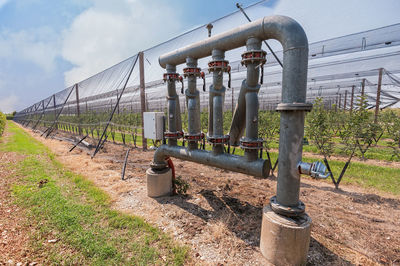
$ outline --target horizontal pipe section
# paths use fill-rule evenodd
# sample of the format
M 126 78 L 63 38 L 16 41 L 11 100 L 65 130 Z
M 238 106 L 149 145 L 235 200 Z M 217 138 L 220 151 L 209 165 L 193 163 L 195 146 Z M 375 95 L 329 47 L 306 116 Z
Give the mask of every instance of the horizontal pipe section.
M 303 29 L 296 21 L 288 17 L 276 15 L 262 18 L 255 21 L 225 32 L 176 50 L 160 56 L 159 61 L 160 65 L 165 68 L 167 64 L 177 65 L 185 63 L 187 57 L 191 57 L 197 59 L 209 56 L 214 48 L 225 51 L 234 49 L 240 47 L 245 46 L 248 38 L 253 37 L 263 40 L 270 39 L 276 39 L 282 44 L 284 52 L 287 50 L 301 48 L 308 49 L 308 41 Z
M 270 170 L 268 160 L 259 159 L 252 161 L 247 161 L 241 156 L 228 154 L 224 153 L 215 155 L 211 152 L 202 150 L 188 150 L 187 148 L 179 146 L 172 146 L 162 145 L 155 151 L 153 165 L 164 165 L 166 157 L 172 157 L 180 159 L 220 168 L 253 176 L 267 178 Z

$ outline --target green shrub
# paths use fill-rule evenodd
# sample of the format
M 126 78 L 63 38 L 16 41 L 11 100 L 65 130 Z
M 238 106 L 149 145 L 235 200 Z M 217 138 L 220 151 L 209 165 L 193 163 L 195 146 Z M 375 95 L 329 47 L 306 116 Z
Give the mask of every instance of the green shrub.
M 1 137 L 4 131 L 5 127 L 6 120 L 6 116 L 2 113 L 0 111 L 0 137 Z

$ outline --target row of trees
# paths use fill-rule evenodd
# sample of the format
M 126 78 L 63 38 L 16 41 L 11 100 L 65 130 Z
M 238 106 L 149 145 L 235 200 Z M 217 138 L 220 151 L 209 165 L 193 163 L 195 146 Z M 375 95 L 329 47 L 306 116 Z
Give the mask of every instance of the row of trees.
M 366 154 L 372 147 L 376 147 L 381 139 L 385 139 L 385 145 L 392 149 L 392 159 L 400 161 L 400 114 L 390 109 L 381 113 L 377 122 L 374 121 L 374 114 L 367 109 L 366 98 L 358 97 L 353 111 L 336 110 L 335 106 L 326 108 L 321 97 L 315 101 L 313 109 L 306 117 L 305 136 L 316 148 L 317 152 L 323 156 L 325 163 L 330 171 L 329 160 L 333 154 L 338 154 L 346 157 L 346 163 L 337 178 L 331 175 L 333 182 L 337 188 L 353 157 L 358 156 L 364 160 Z M 79 118 L 72 115 L 61 115 L 58 121 L 64 123 L 64 127 L 68 127 L 68 123 L 76 125 L 65 129 L 69 131 L 77 132 L 77 124 L 81 124 L 81 130 L 86 134 L 95 132 L 99 135 L 105 125 L 101 123 L 109 119 L 109 112 L 87 112 L 81 114 Z M 264 147 L 267 152 L 276 147 L 279 140 L 280 116 L 279 112 L 269 111 L 259 111 L 259 129 L 260 135 L 264 140 Z M 131 134 L 136 140 L 137 128 L 141 128 L 141 113 L 115 113 L 109 130 L 114 140 L 115 132 L 121 132 L 124 143 L 125 134 Z M 200 115 L 202 132 L 207 132 L 208 126 L 208 112 L 204 111 Z M 225 111 L 224 116 L 224 131 L 228 134 L 232 115 L 232 111 Z M 188 131 L 187 112 L 183 112 L 182 116 L 183 130 Z M 54 114 L 46 114 L 43 121 L 54 119 Z
M 334 107 L 331 109 L 326 109 L 322 99 L 317 99 L 314 104 L 313 109 L 307 116 L 306 122 L 305 134 L 317 148 L 319 153 L 323 156 L 326 165 L 331 174 L 331 179 L 337 189 L 352 159 L 357 152 L 361 155 L 361 159 L 365 161 L 365 154 L 371 147 L 377 145 L 379 141 L 384 135 L 389 145 L 392 149 L 392 158 L 394 157 L 400 161 L 400 118 L 392 109 L 381 113 L 378 122 L 374 121 L 374 114 L 367 110 L 367 103 L 365 97 L 358 97 L 355 111 L 337 111 Z M 335 148 L 339 148 L 346 157 L 346 162 L 337 178 L 335 178 L 330 168 L 329 159 L 334 153 Z

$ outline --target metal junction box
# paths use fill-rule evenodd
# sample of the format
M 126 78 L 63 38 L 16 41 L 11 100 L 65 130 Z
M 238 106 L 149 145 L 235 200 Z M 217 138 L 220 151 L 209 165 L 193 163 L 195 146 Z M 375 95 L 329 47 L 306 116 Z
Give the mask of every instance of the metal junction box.
M 164 113 L 162 112 L 145 112 L 143 113 L 144 125 L 144 137 L 149 139 L 158 140 L 162 140 L 163 136 L 164 124 Z

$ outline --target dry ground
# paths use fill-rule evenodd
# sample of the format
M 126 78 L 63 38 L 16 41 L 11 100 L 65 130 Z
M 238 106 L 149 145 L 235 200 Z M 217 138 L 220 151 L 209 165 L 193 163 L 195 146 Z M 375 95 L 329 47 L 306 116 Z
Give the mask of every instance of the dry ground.
M 127 148 L 107 142 L 104 149 L 92 160 L 87 149 L 78 148 L 69 154 L 70 143 L 53 139 L 43 139 L 37 134 L 29 132 L 36 138 L 49 147 L 63 164 L 74 171 L 85 176 L 111 195 L 115 209 L 142 216 L 149 222 L 170 233 L 175 238 L 191 247 L 193 260 L 199 264 L 222 265 L 263 265 L 267 263 L 263 258 L 259 250 L 259 238 L 261 227 L 262 208 L 275 193 L 276 187 L 276 179 L 257 179 L 244 175 L 175 159 L 174 162 L 177 174 L 190 184 L 187 196 L 164 197 L 156 200 L 146 196 L 146 187 L 145 172 L 152 159 L 153 151 L 144 152 L 135 148 L 130 152 L 126 181 L 122 181 L 120 177 L 123 159 Z M 352 186 L 341 185 L 341 190 L 333 190 L 334 185 L 302 178 L 301 198 L 306 204 L 306 211 L 313 218 L 312 237 L 308 259 L 308 264 L 321 265 L 374 265 L 379 264 L 400 265 L 400 197 Z

